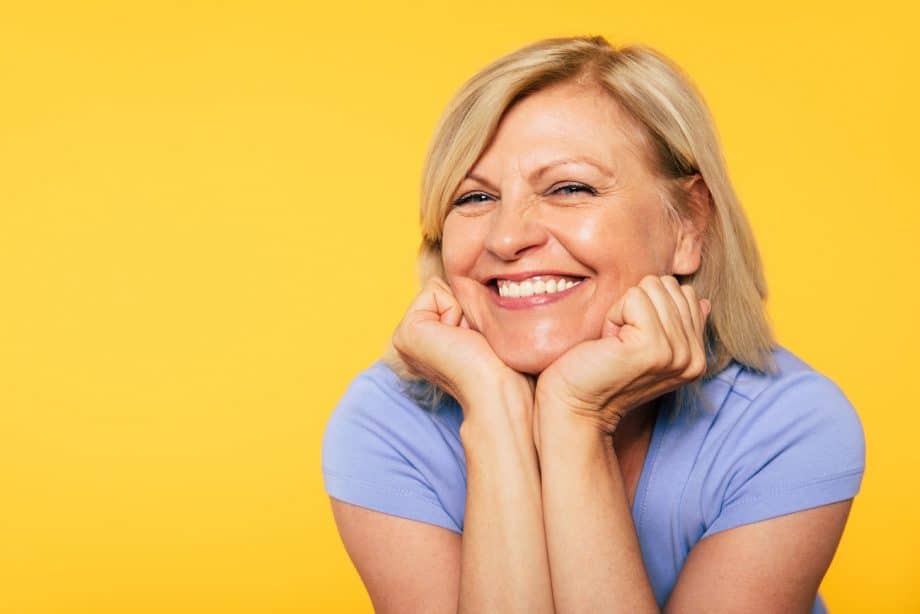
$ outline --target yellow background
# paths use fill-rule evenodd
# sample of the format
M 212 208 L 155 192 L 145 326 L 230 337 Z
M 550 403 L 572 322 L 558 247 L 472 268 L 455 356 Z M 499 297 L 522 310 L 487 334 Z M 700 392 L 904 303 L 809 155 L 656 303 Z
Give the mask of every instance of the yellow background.
M 781 342 L 841 385 L 862 416 L 868 440 L 868 469 L 840 549 L 821 589 L 833 612 L 920 612 L 917 369 L 918 125 L 916 14 L 894 3 L 521 1 L 470 0 L 450 3 L 4 2 L 0 19 L 0 611 L 13 613 L 238 612 L 370 612 L 370 602 L 340 543 L 322 486 L 319 447 L 325 421 L 350 379 L 376 358 L 415 291 L 418 180 L 425 148 L 440 111 L 461 82 L 493 58 L 540 37 L 601 33 L 614 43 L 645 42 L 673 57 L 700 87 L 716 118 L 730 172 L 760 240 L 772 293 L 768 305 Z

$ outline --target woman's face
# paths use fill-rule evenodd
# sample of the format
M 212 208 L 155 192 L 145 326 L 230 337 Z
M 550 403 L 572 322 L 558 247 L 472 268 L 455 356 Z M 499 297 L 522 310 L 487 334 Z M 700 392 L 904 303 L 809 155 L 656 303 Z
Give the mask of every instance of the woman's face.
M 637 130 L 611 96 L 600 90 L 564 82 L 539 91 L 518 102 L 503 117 L 495 137 L 454 193 L 453 205 L 443 224 L 442 255 L 446 278 L 471 326 L 482 333 L 501 360 L 518 371 L 537 374 L 576 343 L 600 337 L 605 314 L 629 287 L 637 284 L 643 276 L 692 273 L 699 264 L 698 242 L 671 222 L 656 188 L 656 180 L 642 152 Z

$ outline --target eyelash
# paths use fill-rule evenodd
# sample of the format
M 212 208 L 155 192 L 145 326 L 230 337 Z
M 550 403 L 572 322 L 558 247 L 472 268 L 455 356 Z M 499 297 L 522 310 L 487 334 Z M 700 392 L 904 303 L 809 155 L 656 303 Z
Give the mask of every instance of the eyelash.
M 585 184 L 577 183 L 570 183 L 559 187 L 551 193 L 556 193 L 567 188 L 579 188 L 574 192 L 570 192 L 566 195 L 574 194 L 580 191 L 584 191 L 593 196 L 597 194 L 597 191 L 592 187 Z M 471 198 L 478 195 L 489 196 L 482 192 L 471 192 L 460 197 L 452 204 L 457 205 L 462 205 L 471 202 Z M 476 201 L 480 203 L 485 201 Z

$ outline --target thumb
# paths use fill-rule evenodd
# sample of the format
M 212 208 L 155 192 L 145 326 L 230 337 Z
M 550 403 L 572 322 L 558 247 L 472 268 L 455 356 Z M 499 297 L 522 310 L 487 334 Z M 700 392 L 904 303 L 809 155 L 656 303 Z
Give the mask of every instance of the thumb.
M 643 292 L 638 288 L 634 286 L 627 289 L 624 293 L 610 308 L 605 315 L 604 326 L 604 336 L 612 336 L 605 333 L 618 334 L 621 328 L 629 324 L 635 326 L 637 308 L 636 301 L 637 294 L 641 294 Z
M 611 337 L 617 337 L 621 326 L 608 319 L 605 318 L 604 325 L 603 323 L 601 338 Z
M 462 311 L 458 303 L 452 294 L 440 288 L 434 288 L 433 295 L 435 310 L 439 317 L 440 323 L 452 326 L 458 326 L 463 315 Z
M 459 324 L 462 313 L 459 304 L 451 292 L 449 287 L 444 281 L 437 278 L 431 278 L 426 283 L 424 288 L 410 308 L 410 312 L 414 312 L 418 319 L 427 321 L 436 320 L 446 325 L 455 326 Z

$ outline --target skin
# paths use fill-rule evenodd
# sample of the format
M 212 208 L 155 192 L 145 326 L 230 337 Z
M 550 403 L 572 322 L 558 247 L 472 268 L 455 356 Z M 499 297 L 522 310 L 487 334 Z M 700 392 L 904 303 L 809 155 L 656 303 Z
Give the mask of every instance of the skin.
M 455 193 L 466 202 L 455 205 L 446 218 L 443 231 L 443 261 L 446 278 L 472 328 L 481 331 L 503 363 L 520 372 L 539 373 L 578 342 L 599 338 L 604 317 L 616 300 L 646 275 L 687 274 L 699 265 L 699 237 L 691 227 L 674 229 L 659 195 L 657 181 L 644 158 L 637 130 L 607 94 L 595 88 L 565 84 L 548 88 L 521 101 L 507 113 L 490 147 L 485 151 Z M 482 280 L 504 273 L 550 269 L 586 278 L 567 299 L 525 310 L 510 310 L 496 306 Z M 553 165 L 557 160 L 582 158 L 595 162 L 582 161 Z
M 442 244 L 446 280 L 429 280 L 394 333 L 393 343 L 412 371 L 442 386 L 459 400 L 465 417 L 460 432 L 468 467 L 466 518 L 463 537 L 441 528 L 391 516 L 333 500 L 333 511 L 346 547 L 379 612 L 657 612 L 630 511 L 654 421 L 655 401 L 663 394 L 699 377 L 706 370 L 702 339 L 710 304 L 673 277 L 698 269 L 708 193 L 698 177 L 688 179 L 695 215 L 678 223 L 668 217 L 635 127 L 611 98 L 596 88 L 565 82 L 530 95 L 506 113 L 493 141 L 455 193 L 458 202 L 446 217 Z M 706 538 L 692 549 L 664 612 L 807 612 L 839 541 L 851 502 L 841 502 L 731 529 Z M 486 282 L 490 277 L 549 268 L 585 279 L 565 297 L 550 304 L 512 310 L 497 305 Z M 537 173 L 553 160 L 590 157 L 599 167 L 572 162 Z

